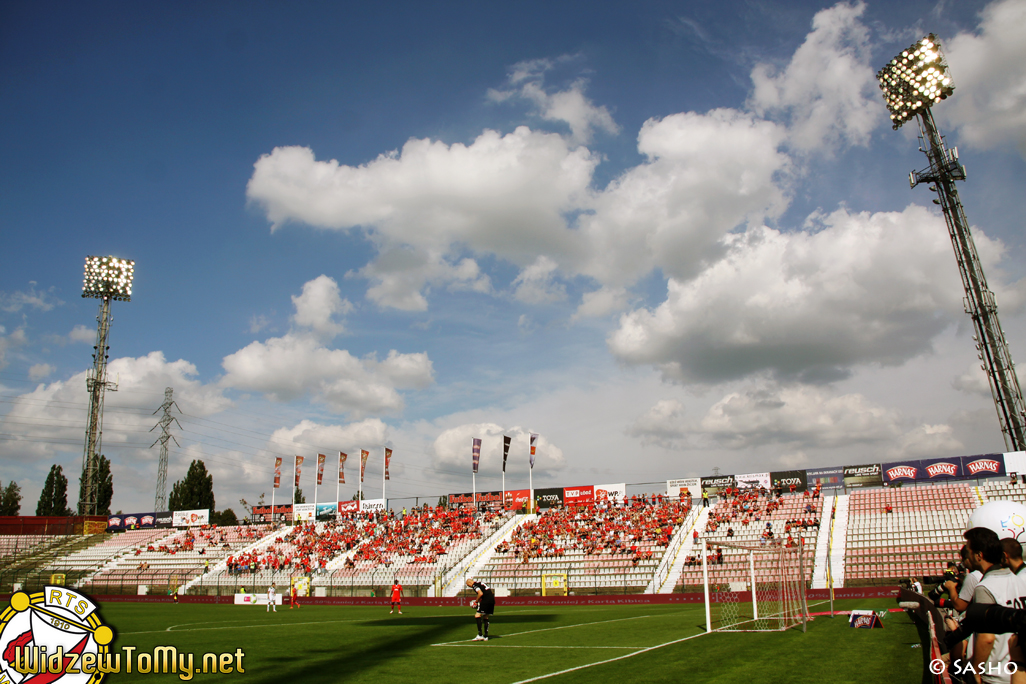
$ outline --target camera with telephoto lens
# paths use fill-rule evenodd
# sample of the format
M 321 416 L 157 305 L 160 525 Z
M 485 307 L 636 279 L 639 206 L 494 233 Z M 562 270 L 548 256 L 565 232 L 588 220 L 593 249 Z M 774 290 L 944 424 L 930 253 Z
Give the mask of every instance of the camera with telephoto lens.
M 944 604 L 956 597 L 961 590 L 963 581 L 965 576 L 964 569 L 960 566 L 954 571 L 949 569 L 941 576 L 924 577 L 924 583 L 936 583 L 937 585 L 926 596 L 939 607 L 949 607 Z M 946 599 L 941 597 L 946 591 L 945 584 L 950 581 L 956 582 L 955 596 L 950 596 Z
M 948 648 L 961 641 L 966 639 L 973 633 L 995 634 L 1018 633 L 1020 643 L 1025 643 L 1026 635 L 1026 610 L 1002 606 L 994 604 L 977 604 L 973 603 L 967 608 L 959 629 L 947 633 L 944 640 Z

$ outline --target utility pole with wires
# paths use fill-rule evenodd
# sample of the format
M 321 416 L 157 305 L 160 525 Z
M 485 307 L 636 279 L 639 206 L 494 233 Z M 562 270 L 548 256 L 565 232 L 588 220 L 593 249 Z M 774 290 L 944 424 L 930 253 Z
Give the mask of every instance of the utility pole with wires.
M 163 415 L 158 424 L 151 428 L 151 432 L 159 427 L 161 431 L 160 437 L 152 444 L 150 448 L 160 443 L 161 447 L 158 465 L 158 470 L 154 508 L 155 512 L 162 512 L 167 510 L 167 478 L 168 456 L 168 441 L 173 440 L 176 446 L 180 446 L 169 430 L 172 422 L 177 423 L 180 429 L 181 425 L 170 413 L 172 405 L 181 412 L 179 408 L 172 398 L 174 388 L 168 387 L 165 391 L 164 403 L 154 413 L 154 415 L 163 408 Z

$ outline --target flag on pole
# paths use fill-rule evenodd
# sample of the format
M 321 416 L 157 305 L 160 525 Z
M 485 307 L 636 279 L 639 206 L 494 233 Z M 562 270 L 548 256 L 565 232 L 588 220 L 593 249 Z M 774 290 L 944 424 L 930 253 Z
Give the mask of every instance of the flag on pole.
M 295 486 L 299 487 L 300 485 L 301 467 L 304 461 L 304 457 L 296 455 L 295 460 Z
M 361 484 L 364 480 L 364 477 L 366 465 L 369 456 L 369 452 L 365 450 L 361 450 L 361 465 L 360 478 Z
M 384 448 L 384 460 L 385 466 L 384 477 L 385 481 L 390 479 L 389 474 L 389 469 L 390 461 L 392 454 L 392 450 L 388 448 Z
M 503 455 L 502 472 L 505 473 L 507 459 L 508 457 L 511 441 L 511 437 L 507 436 L 503 436 Z
M 472 448 L 473 470 L 474 475 L 478 473 L 481 447 L 481 439 L 477 438 L 473 438 Z
M 326 459 L 326 455 L 318 454 L 317 463 L 317 486 L 321 485 L 323 482 L 323 473 Z
M 280 488 L 281 474 L 281 467 L 283 460 L 280 456 L 275 459 L 274 473 L 273 488 Z
M 536 448 L 536 443 L 538 436 L 537 434 L 530 434 L 530 466 L 532 469 L 535 462 Z
M 347 459 L 347 454 L 340 451 L 339 453 L 338 482 L 340 484 L 345 484 L 344 469 L 344 464 Z

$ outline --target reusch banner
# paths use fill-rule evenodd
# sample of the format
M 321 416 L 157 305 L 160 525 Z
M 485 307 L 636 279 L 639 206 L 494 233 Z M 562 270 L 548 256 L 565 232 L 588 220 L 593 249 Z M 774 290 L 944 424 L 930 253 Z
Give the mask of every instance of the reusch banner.
M 843 468 L 839 467 L 822 469 L 806 470 L 807 486 L 814 487 L 818 484 L 824 487 L 834 487 L 843 485 L 844 481 L 844 473 Z
M 766 472 L 761 473 L 753 473 L 736 475 L 737 487 L 740 489 L 756 489 L 760 488 L 770 489 L 770 473 Z
M 710 496 L 717 495 L 723 490 L 727 488 L 732 488 L 736 485 L 736 481 L 733 475 L 722 476 L 706 477 L 700 478 L 701 489 L 707 492 Z M 701 490 L 697 495 L 699 499 L 701 496 Z
M 956 457 L 948 459 L 924 459 L 920 461 L 920 470 L 918 479 L 923 480 L 937 480 L 959 478 L 964 477 L 960 457 Z
M 530 500 L 530 490 L 526 489 L 521 490 L 507 490 L 505 493 L 505 506 L 506 510 L 518 510 L 524 507 Z
M 562 506 L 563 502 L 563 488 L 546 488 L 544 489 L 535 489 L 535 496 L 540 508 L 551 508 L 557 506 Z
M 895 462 L 882 464 L 883 478 L 884 482 L 889 483 L 904 481 L 914 481 L 919 478 L 919 474 L 921 470 L 921 466 L 919 461 L 906 461 L 904 462 Z
M 869 487 L 879 487 L 883 484 L 881 464 L 866 464 L 864 465 L 858 465 L 844 466 L 843 471 L 844 485 L 846 488 Z
M 201 510 L 181 511 L 176 511 L 172 512 L 172 527 L 180 527 L 199 526 L 209 524 L 209 509 L 199 509 Z
M 594 485 L 594 497 L 596 502 L 610 501 L 618 503 L 624 501 L 626 497 L 626 483 L 618 483 L 616 484 L 606 484 Z
M 795 488 L 794 491 L 799 492 L 805 492 L 808 488 L 807 470 L 792 470 L 790 471 L 779 471 L 770 473 L 770 481 L 773 487 L 780 487 L 784 492 L 790 491 L 792 484 Z
M 684 478 L 686 479 L 667 480 L 666 496 L 671 497 L 680 497 L 681 491 L 686 489 L 690 498 L 695 499 L 701 498 L 701 488 L 702 490 L 701 478 Z
M 595 499 L 593 486 L 588 486 L 584 487 L 576 487 L 564 488 L 563 493 L 563 498 L 564 504 L 568 506 L 573 505 L 580 505 L 593 503 Z
M 1006 475 L 1005 463 L 1003 454 L 998 453 L 996 454 L 988 454 L 973 456 L 965 456 L 961 457 L 961 464 L 965 477 L 970 478 L 979 478 L 1001 476 Z
M 316 504 L 316 520 L 334 520 L 338 510 L 338 506 L 337 502 L 319 503 Z

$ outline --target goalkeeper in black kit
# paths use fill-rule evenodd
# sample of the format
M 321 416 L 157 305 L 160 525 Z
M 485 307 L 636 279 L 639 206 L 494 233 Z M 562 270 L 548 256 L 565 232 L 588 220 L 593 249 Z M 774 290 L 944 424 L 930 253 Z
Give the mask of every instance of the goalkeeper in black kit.
M 476 609 L 475 616 L 478 632 L 478 636 L 473 639 L 475 641 L 488 641 L 489 636 L 489 621 L 494 612 L 495 602 L 495 598 L 493 590 L 483 582 L 468 578 L 466 581 L 467 586 L 473 589 L 477 592 L 477 596 L 471 605 Z

